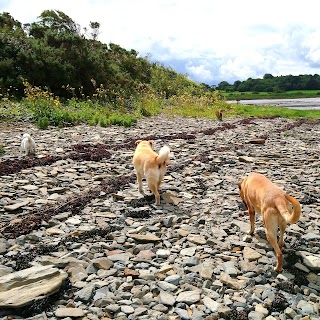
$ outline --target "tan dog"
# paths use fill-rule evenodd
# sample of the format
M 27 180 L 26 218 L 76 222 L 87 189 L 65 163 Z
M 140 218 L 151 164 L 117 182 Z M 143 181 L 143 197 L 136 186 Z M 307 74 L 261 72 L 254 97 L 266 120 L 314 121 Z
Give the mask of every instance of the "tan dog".
M 142 187 L 142 178 L 145 177 L 149 188 L 153 193 L 156 200 L 155 204 L 158 205 L 160 204 L 160 196 L 158 190 L 161 183 L 166 172 L 166 168 L 169 160 L 170 150 L 168 146 L 165 146 L 160 149 L 159 155 L 153 151 L 152 146 L 152 141 L 136 140 L 136 149 L 133 158 L 133 164 L 136 171 L 139 192 L 144 193 Z
M 220 110 L 216 110 L 215 113 L 216 116 L 219 121 L 222 121 L 223 111 L 222 109 L 218 109 Z
M 274 249 L 277 256 L 277 264 L 274 269 L 277 271 L 282 271 L 283 261 L 282 249 L 284 242 L 283 236 L 288 223 L 292 224 L 297 222 L 299 220 L 301 213 L 301 209 L 300 204 L 297 199 L 284 193 L 282 189 L 273 183 L 263 175 L 258 173 L 250 173 L 245 179 L 238 183 L 241 198 L 245 203 L 248 209 L 250 220 L 250 229 L 247 233 L 251 234 L 254 232 L 255 212 L 261 213 L 266 232 L 267 239 Z M 280 230 L 280 236 L 277 244 L 277 238 L 278 226 Z

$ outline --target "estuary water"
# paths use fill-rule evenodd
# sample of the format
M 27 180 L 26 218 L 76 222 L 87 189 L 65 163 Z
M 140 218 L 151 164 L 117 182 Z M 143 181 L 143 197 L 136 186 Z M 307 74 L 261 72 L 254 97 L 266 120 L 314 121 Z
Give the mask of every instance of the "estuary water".
M 276 106 L 302 110 L 320 110 L 320 97 L 318 98 L 311 98 L 289 99 L 270 99 L 248 100 L 241 100 L 237 103 L 239 104 L 246 105 L 269 106 Z M 236 103 L 234 100 L 232 101 L 227 101 L 231 103 Z

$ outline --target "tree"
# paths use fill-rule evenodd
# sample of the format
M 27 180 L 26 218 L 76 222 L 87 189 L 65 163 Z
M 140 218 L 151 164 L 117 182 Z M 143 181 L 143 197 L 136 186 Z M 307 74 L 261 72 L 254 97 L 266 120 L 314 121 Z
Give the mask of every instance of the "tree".
M 263 79 L 267 80 L 268 79 L 273 79 L 274 78 L 272 74 L 265 74 L 263 77 Z
M 89 25 L 92 31 L 91 32 L 91 36 L 93 40 L 97 40 L 99 33 L 100 35 L 100 29 L 99 31 L 100 25 L 100 23 L 96 22 L 91 22 L 91 20 Z
M 230 86 L 230 85 L 227 81 L 223 81 L 219 83 L 217 89 L 220 90 L 227 90 Z
M 233 85 L 233 89 L 234 91 L 238 91 L 238 88 L 241 83 L 242 82 L 238 80 L 236 81 L 235 81 Z

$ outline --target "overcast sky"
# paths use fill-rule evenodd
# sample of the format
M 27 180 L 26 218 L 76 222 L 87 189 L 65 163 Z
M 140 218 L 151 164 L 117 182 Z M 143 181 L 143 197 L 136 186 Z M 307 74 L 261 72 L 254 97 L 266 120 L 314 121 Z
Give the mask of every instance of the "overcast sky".
M 124 48 L 137 50 L 140 56 L 149 56 L 150 61 L 156 61 L 181 73 L 186 74 L 193 80 L 211 85 L 226 81 L 232 84 L 237 80 L 245 80 L 249 78 L 262 78 L 267 72 L 275 76 L 279 75 L 320 74 L 320 35 L 319 0 L 270 0 L 266 1 L 250 0 L 127 0 L 0 0 L 0 11 L 10 13 L 14 18 L 22 23 L 34 22 L 44 9 L 59 10 L 63 12 L 83 27 L 88 27 L 90 21 L 99 22 L 101 26 L 98 40 L 107 44 L 112 42 Z

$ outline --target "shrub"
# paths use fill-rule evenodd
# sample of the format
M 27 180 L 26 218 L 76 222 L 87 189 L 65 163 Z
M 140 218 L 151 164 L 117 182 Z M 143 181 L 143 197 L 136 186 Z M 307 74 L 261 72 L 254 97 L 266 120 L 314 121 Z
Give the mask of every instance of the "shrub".
M 110 125 L 110 120 L 104 117 L 102 117 L 101 119 L 100 117 L 99 124 L 101 127 L 106 127 Z
M 5 153 L 5 149 L 3 145 L 0 145 L 0 155 L 4 154 Z
M 135 125 L 137 122 L 137 118 L 131 115 L 119 114 L 114 114 L 110 116 L 109 121 L 110 119 L 110 124 L 123 126 L 128 127 Z
M 41 129 L 47 129 L 49 126 L 49 121 L 47 117 L 40 117 L 39 119 L 38 117 L 36 124 L 37 122 L 37 126 Z

